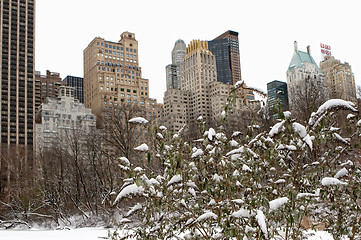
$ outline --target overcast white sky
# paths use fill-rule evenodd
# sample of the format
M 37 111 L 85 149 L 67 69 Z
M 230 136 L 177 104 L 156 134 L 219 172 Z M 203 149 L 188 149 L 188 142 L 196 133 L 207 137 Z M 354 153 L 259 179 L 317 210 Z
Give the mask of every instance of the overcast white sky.
M 182 39 L 188 44 L 192 39 L 211 40 L 226 31 L 231 30 L 239 32 L 239 42 L 242 78 L 249 85 L 266 90 L 266 83 L 275 80 L 286 81 L 286 72 L 293 53 L 293 42 L 297 40 L 300 51 L 306 51 L 306 46 L 311 45 L 311 54 L 318 64 L 321 59 L 320 43 L 330 45 L 334 56 L 344 62 L 349 62 L 355 75 L 356 84 L 360 84 L 361 70 L 360 46 L 361 42 L 361 16 L 358 0 L 304 0 L 300 1 L 286 0 L 211 0 L 205 1 L 199 0 L 66 0 L 36 0 L 36 69 L 44 74 L 46 70 L 57 72 L 64 78 L 68 75 L 83 77 L 83 51 L 95 36 L 99 36 L 107 40 L 116 42 L 123 31 L 133 32 L 139 43 L 139 61 L 143 77 L 150 80 L 150 96 L 162 102 L 166 87 L 165 66 L 171 63 L 171 51 L 177 39 Z

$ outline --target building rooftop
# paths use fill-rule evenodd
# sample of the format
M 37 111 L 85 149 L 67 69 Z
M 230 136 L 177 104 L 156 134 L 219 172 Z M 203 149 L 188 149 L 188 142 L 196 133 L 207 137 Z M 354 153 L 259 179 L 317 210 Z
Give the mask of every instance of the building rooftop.
M 296 40 L 294 43 L 294 50 L 295 50 L 291 61 L 289 65 L 288 70 L 290 70 L 296 68 L 302 68 L 304 63 L 307 62 L 315 65 L 316 67 L 316 69 L 320 70 L 317 64 L 311 55 L 310 46 L 307 46 L 307 52 L 299 51 L 298 48 Z

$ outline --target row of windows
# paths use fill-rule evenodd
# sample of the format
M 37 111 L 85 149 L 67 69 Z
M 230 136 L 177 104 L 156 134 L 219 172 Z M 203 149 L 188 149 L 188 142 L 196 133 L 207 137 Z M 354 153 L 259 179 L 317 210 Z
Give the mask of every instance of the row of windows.
M 102 43 L 98 42 L 97 41 L 97 45 L 104 46 L 106 48 L 119 50 L 123 51 L 124 49 L 125 48 L 121 47 L 115 45 L 107 44 L 105 42 L 105 44 L 101 42 Z M 136 53 L 137 51 L 136 49 L 128 48 L 126 48 L 127 53 L 128 52 L 132 52 Z

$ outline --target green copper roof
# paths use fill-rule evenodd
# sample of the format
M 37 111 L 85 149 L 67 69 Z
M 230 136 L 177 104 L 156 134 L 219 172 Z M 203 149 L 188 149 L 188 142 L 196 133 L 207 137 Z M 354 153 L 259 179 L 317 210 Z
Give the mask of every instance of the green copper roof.
M 300 68 L 302 67 L 304 62 L 307 62 L 315 64 L 316 68 L 319 69 L 318 65 L 317 64 L 314 60 L 313 57 L 306 52 L 299 51 L 295 51 L 294 53 L 288 69 L 289 70 L 296 68 Z

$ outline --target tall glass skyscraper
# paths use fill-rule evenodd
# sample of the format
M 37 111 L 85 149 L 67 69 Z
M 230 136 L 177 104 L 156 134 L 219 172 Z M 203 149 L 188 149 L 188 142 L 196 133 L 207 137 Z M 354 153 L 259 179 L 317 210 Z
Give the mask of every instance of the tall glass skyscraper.
M 210 51 L 214 54 L 216 58 L 217 72 L 217 80 L 223 83 L 227 84 L 232 85 L 241 80 L 241 75 L 240 58 L 239 49 L 238 32 L 233 31 L 229 30 L 216 38 L 214 40 L 208 41 L 208 46 Z
M 166 68 L 166 77 L 167 89 L 180 89 L 180 79 L 179 75 L 180 67 L 180 63 L 184 58 L 186 54 L 186 46 L 183 40 L 179 39 L 175 43 L 174 47 L 172 51 L 172 64 L 167 65 Z

